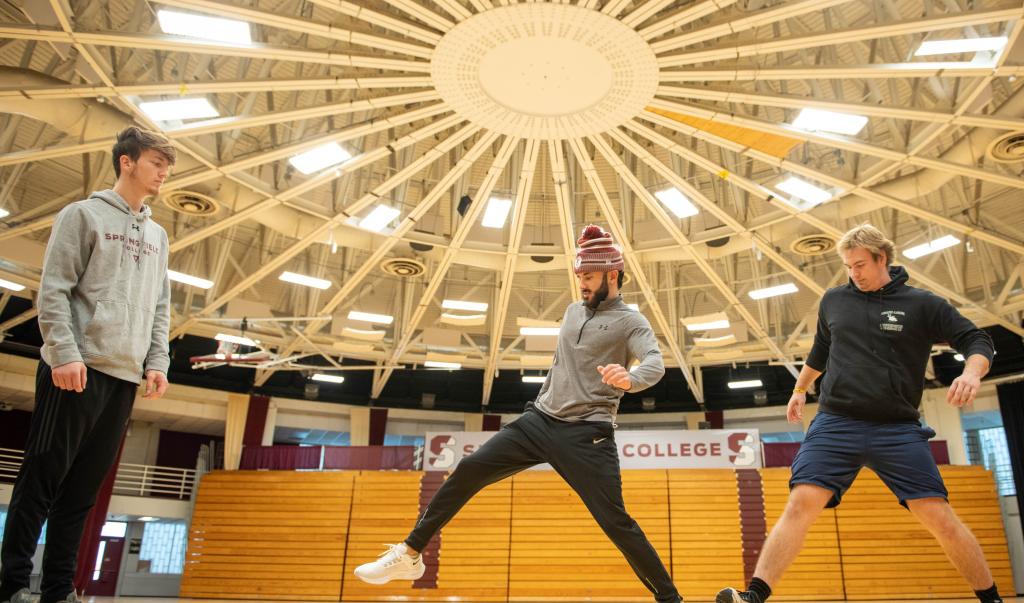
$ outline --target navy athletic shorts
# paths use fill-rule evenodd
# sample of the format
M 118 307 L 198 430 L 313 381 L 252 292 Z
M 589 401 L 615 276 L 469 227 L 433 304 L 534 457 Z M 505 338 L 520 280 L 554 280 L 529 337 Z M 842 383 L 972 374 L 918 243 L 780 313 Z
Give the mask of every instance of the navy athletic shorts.
M 874 471 L 897 497 L 901 505 L 906 506 L 906 500 L 934 497 L 948 498 L 948 494 L 927 441 L 936 435 L 933 429 L 914 423 L 877 423 L 819 411 L 810 426 L 797 455 L 792 464 L 791 489 L 798 484 L 811 484 L 831 490 L 833 495 L 826 508 L 838 507 L 843 495 L 853 482 L 862 467 L 867 467 Z

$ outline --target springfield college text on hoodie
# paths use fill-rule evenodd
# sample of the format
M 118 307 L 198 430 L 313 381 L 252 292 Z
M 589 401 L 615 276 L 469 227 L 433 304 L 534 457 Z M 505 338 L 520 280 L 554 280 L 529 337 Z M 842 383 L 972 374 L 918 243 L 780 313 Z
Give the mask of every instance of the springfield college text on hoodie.
M 891 281 L 878 291 L 864 292 L 851 283 L 828 290 L 821 300 L 814 344 L 806 362 L 813 369 L 825 372 L 820 395 L 820 409 L 826 412 L 882 423 L 918 421 L 926 366 L 933 343 L 948 343 L 966 358 L 979 353 L 991 361 L 994 353 L 993 343 L 988 334 L 963 317 L 948 301 L 928 291 L 906 285 L 909 275 L 903 267 L 893 265 L 890 269 Z
M 41 349 L 42 359 L 53 368 L 78 360 L 99 372 L 130 382 L 139 382 L 145 370 L 155 370 L 166 373 L 169 365 L 168 344 L 170 288 L 168 278 L 168 238 L 163 228 L 150 219 L 151 210 L 144 206 L 140 213 L 133 213 L 125 200 L 111 189 L 94 193 L 88 199 L 67 205 L 57 216 L 46 251 L 38 301 L 39 313 L 38 321 L 44 343 Z

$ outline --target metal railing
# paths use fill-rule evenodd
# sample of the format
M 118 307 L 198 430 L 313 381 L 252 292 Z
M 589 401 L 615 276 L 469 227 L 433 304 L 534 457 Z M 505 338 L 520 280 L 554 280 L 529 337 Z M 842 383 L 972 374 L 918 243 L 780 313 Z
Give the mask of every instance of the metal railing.
M 189 500 L 196 485 L 196 470 L 125 463 L 121 463 L 118 468 L 113 489 L 114 494 L 131 496 L 169 498 Z M 20 450 L 0 448 L 0 482 L 12 483 L 16 477 L 24 457 L 24 452 Z

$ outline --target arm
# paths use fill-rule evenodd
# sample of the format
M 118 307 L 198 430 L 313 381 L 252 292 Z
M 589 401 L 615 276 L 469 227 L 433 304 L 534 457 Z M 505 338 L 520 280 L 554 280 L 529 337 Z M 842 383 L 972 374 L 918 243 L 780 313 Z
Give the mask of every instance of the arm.
M 170 318 L 170 285 L 167 270 L 167 241 L 165 237 L 163 241 L 164 250 L 161 265 L 161 271 L 163 275 L 160 294 L 157 301 L 151 335 L 151 343 L 146 360 L 146 373 L 147 385 L 145 397 L 161 397 L 167 386 L 166 376 L 169 366 L 169 346 L 168 342 Z
M 642 391 L 654 385 L 660 381 L 665 372 L 662 355 L 652 328 L 646 320 L 641 318 L 643 323 L 632 328 L 629 333 L 628 346 L 632 356 L 641 362 L 632 372 L 617 364 L 598 367 L 598 371 L 602 373 L 602 381 L 629 392 L 634 393 Z
M 947 300 L 941 300 L 932 325 L 940 339 L 947 342 L 965 357 L 965 365 L 962 374 L 953 381 L 947 393 L 947 403 L 957 407 L 967 405 L 972 403 L 980 387 L 980 381 L 989 371 L 994 354 L 994 345 L 988 334 L 963 316 Z
M 824 296 L 819 305 L 817 328 L 812 348 L 799 374 L 792 394 L 787 407 L 787 418 L 791 424 L 801 422 L 803 415 L 803 408 L 806 403 L 806 392 L 810 390 L 827 365 L 831 343 L 831 334 L 825 314 L 825 301 Z
M 39 312 L 38 323 L 45 346 L 55 368 L 75 362 L 82 363 L 82 358 L 72 328 L 71 299 L 72 291 L 77 285 L 85 269 L 92 252 L 93 243 L 86 233 L 86 226 L 83 210 L 71 204 L 59 213 L 52 228 L 45 254 L 37 304 Z

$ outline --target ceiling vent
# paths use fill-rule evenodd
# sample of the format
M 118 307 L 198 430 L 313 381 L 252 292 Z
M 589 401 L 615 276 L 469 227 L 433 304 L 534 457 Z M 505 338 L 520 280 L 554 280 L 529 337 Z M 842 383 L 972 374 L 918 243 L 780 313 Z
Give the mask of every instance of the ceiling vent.
M 425 271 L 425 265 L 421 262 L 417 260 L 409 258 L 390 258 L 382 261 L 380 265 L 381 270 L 387 274 L 402 278 L 410 278 L 422 275 Z
M 834 250 L 836 246 L 836 242 L 834 238 L 826 234 L 814 234 L 801 237 L 792 242 L 790 249 L 795 253 L 806 256 L 814 256 L 821 255 Z
M 219 205 L 214 199 L 206 195 L 192 191 L 180 190 L 176 190 L 165 194 L 163 197 L 164 203 L 176 212 L 190 216 L 209 216 L 219 212 Z
M 988 158 L 1001 163 L 1008 163 L 1024 161 L 1024 131 L 1015 131 L 996 138 L 988 147 L 986 153 Z

